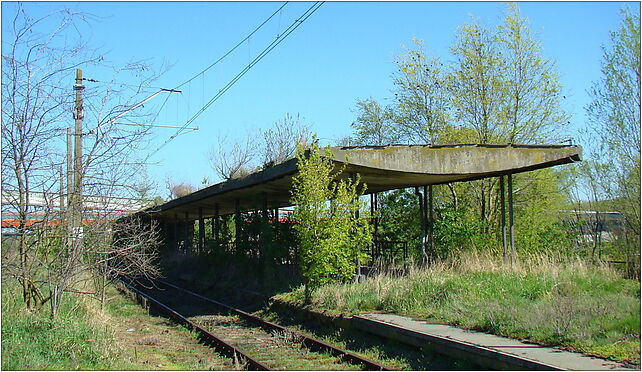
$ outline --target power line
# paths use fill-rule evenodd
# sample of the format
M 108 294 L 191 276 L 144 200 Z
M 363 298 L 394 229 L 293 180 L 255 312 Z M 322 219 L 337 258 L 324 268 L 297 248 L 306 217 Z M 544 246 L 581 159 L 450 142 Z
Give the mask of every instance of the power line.
M 271 51 L 283 41 L 318 9 L 324 2 L 316 2 L 309 8 L 284 31 L 283 34 L 277 36 L 275 40 L 271 43 L 252 61 L 231 80 L 209 101 L 194 115 L 173 135 L 160 146 L 146 157 L 145 161 L 155 154 L 168 144 L 172 140 L 181 134 L 182 131 L 205 111 L 226 92 L 246 73 L 268 54 Z M 181 84 L 177 88 L 185 84 L 186 83 Z M 195 78 L 191 78 L 188 82 Z
M 182 83 L 173 89 L 177 89 L 187 84 L 198 77 L 206 72 L 225 58 L 240 46 L 252 36 L 289 3 L 285 2 L 282 6 L 278 8 L 275 12 L 266 19 L 248 35 L 240 41 L 232 48 L 217 60 L 200 72 L 195 75 L 191 78 Z

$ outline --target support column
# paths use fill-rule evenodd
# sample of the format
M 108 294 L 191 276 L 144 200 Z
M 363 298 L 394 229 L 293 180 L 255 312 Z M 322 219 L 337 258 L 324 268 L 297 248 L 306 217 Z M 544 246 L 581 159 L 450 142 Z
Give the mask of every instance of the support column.
M 379 216 L 378 213 L 378 193 L 375 192 L 374 194 L 374 237 L 378 237 Z
M 217 246 L 219 247 L 221 246 L 220 241 L 220 224 L 219 209 L 219 205 L 215 203 L 215 209 L 214 216 L 212 219 L 213 234 L 214 240 Z
M 264 251 L 265 245 L 265 241 L 266 237 L 264 236 L 267 228 L 265 225 L 269 222 L 268 215 L 268 207 L 267 209 L 268 201 L 268 197 L 265 191 L 262 195 L 261 225 L 262 224 L 261 228 L 259 232 L 259 246 L 260 256 L 263 257 L 266 252 Z
M 420 236 L 420 245 L 421 257 L 422 263 L 425 263 L 426 253 L 426 215 L 425 211 L 426 207 L 426 201 L 425 194 L 423 194 L 419 191 L 419 187 L 415 187 L 415 194 L 418 198 L 419 203 L 420 225 L 421 229 Z
M 199 207 L 198 211 L 199 215 L 199 235 L 198 248 L 198 252 L 200 253 L 204 252 L 205 242 L 205 225 L 203 217 L 203 212 L 202 207 Z
M 361 267 L 361 263 L 359 258 L 357 257 L 356 263 L 357 273 L 357 282 L 359 282 L 362 280 Z M 360 217 L 360 209 L 358 206 L 355 212 L 355 218 L 358 220 Z M 358 203 L 358 196 L 356 200 Z
M 189 235 L 189 229 L 188 225 L 189 219 L 189 214 L 186 210 L 185 214 L 184 227 L 184 247 L 185 253 L 189 253 L 191 249 L 191 239 Z
M 268 235 L 267 233 L 269 228 L 268 223 L 269 223 L 268 206 L 268 196 L 265 191 L 262 195 L 261 227 L 259 231 L 259 261 L 260 263 L 259 272 L 261 276 L 265 276 L 266 270 L 266 265 L 272 261 L 272 252 L 268 248 Z
M 432 260 L 435 254 L 434 239 L 434 218 L 433 214 L 434 206 L 434 200 L 433 185 L 429 185 L 427 189 L 428 193 L 428 206 L 427 210 L 428 216 L 427 220 L 428 240 L 427 255 L 428 253 L 427 259 Z M 425 186 L 423 191 L 426 192 Z
M 169 227 L 168 219 L 164 217 L 163 220 L 163 229 L 162 227 L 163 235 L 163 244 L 164 242 L 165 249 L 169 248 L 168 246 L 170 242 Z
M 507 236 L 506 217 L 505 194 L 505 184 L 504 176 L 500 176 L 499 180 L 500 190 L 501 221 L 502 241 L 502 247 L 503 249 L 502 254 L 503 264 L 506 264 L 507 260 Z
M 508 174 L 508 198 L 509 220 L 509 233 L 511 252 L 511 264 L 514 264 L 516 261 L 516 253 L 514 227 L 514 221 L 513 198 L 513 189 L 512 174 Z
M 175 212 L 174 216 L 173 225 L 173 238 L 172 247 L 174 251 L 178 251 L 179 249 L 179 244 L 180 240 L 178 236 L 178 227 L 179 223 L 178 216 Z
M 240 239 L 240 226 L 241 222 L 240 207 L 240 200 L 236 198 L 235 203 L 235 249 L 238 244 Z
M 377 246 L 379 242 L 377 236 L 377 218 L 376 213 L 377 209 L 376 200 L 376 193 L 372 193 L 370 196 L 370 214 L 371 222 L 374 231 L 373 236 L 373 240 L 371 248 L 371 260 L 375 260 L 379 250 Z

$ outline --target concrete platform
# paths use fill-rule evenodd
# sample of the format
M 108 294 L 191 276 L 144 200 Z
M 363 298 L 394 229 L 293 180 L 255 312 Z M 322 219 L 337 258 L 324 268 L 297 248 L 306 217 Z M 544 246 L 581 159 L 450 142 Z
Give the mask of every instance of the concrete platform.
M 447 325 L 433 324 L 393 314 L 377 314 L 371 313 L 352 317 L 352 324 L 358 329 L 409 344 L 434 350 L 457 358 L 461 358 L 487 368 L 495 369 L 560 370 L 636 370 L 624 364 L 549 347 L 526 343 L 512 339 L 479 332 L 471 331 Z

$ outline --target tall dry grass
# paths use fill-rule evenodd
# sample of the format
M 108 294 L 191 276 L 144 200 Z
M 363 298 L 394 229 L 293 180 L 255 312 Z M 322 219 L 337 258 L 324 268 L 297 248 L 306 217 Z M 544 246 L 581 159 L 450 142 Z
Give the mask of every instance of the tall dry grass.
M 412 266 L 406 276 L 398 277 L 388 274 L 373 276 L 363 283 L 337 284 L 322 287 L 313 294 L 313 306 L 327 310 L 351 314 L 375 311 L 392 312 L 540 343 L 550 345 L 559 345 L 570 349 L 639 364 L 640 344 L 640 282 L 625 279 L 617 271 L 605 264 L 586 261 L 580 258 L 543 254 L 522 254 L 514 264 L 502 263 L 502 257 L 488 253 L 471 251 L 424 267 Z M 289 298 L 298 298 L 297 293 Z

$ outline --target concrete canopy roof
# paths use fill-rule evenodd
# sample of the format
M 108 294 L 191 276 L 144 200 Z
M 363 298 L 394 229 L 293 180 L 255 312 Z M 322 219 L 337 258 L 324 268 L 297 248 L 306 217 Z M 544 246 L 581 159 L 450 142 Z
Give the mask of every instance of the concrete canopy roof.
M 517 173 L 580 161 L 582 153 L 581 146 L 553 145 L 459 145 L 403 145 L 331 147 L 336 170 L 345 165 L 343 172 L 338 177 L 351 177 L 357 172 L 367 186 L 366 193 L 370 193 L 409 187 L 475 180 L 483 178 Z M 220 215 L 235 213 L 235 200 L 239 200 L 242 210 L 256 210 L 262 208 L 263 197 L 267 195 L 267 207 L 272 208 L 290 206 L 292 178 L 297 172 L 296 158 L 294 158 L 239 179 L 235 179 L 213 185 L 155 207 L 147 209 L 143 213 L 162 218 L 179 218 L 198 219 L 200 207 L 204 218 L 214 216 L 217 204 Z

